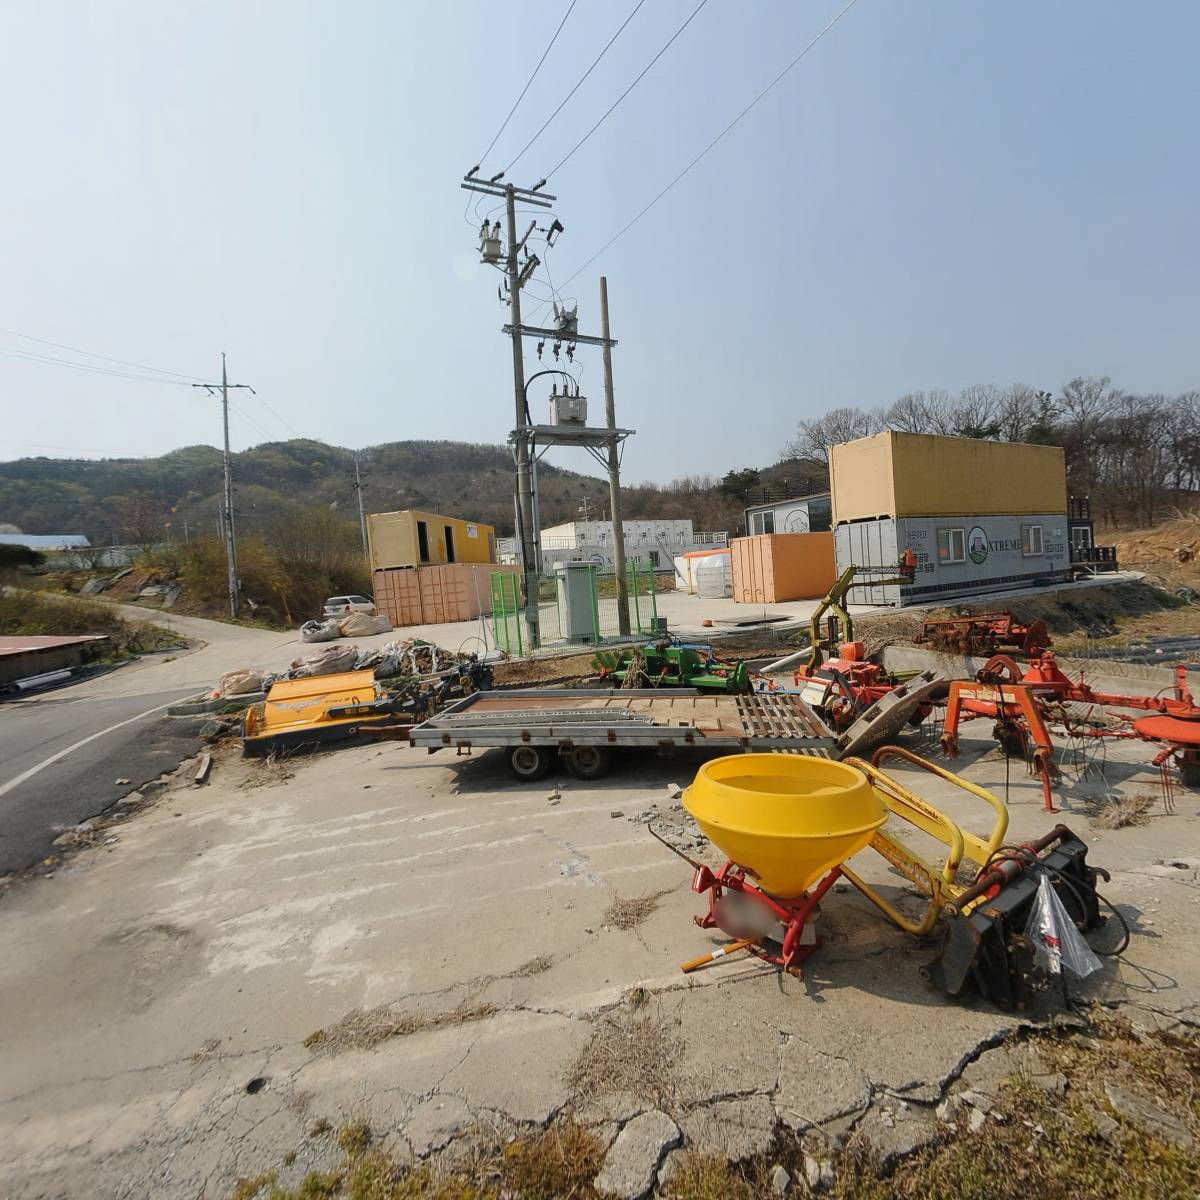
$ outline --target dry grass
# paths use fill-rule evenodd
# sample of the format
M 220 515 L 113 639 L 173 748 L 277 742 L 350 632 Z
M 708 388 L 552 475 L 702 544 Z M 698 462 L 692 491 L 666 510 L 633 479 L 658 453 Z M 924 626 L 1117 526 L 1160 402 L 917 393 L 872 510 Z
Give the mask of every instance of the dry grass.
M 344 1158 L 337 1170 L 309 1172 L 294 1189 L 276 1186 L 276 1171 L 240 1181 L 230 1200 L 253 1200 L 270 1186 L 269 1200 L 325 1200 L 334 1196 L 352 1200 L 519 1200 L 598 1200 L 591 1182 L 602 1164 L 604 1147 L 592 1133 L 572 1121 L 566 1121 L 483 1151 L 467 1165 L 447 1166 L 433 1161 L 412 1167 L 399 1164 L 373 1143 L 373 1133 L 364 1125 L 347 1126 L 338 1134 Z M 342 1139 L 348 1129 L 353 1135 Z
M 529 960 L 511 972 L 508 978 L 526 978 L 541 974 L 549 970 L 553 965 L 554 960 L 552 955 L 539 955 Z
M 264 757 L 251 760 L 247 774 L 240 786 L 242 790 L 251 790 L 263 787 L 272 787 L 286 783 L 294 777 L 295 771 L 285 758 L 273 754 Z
M 722 1158 L 695 1151 L 687 1151 L 660 1195 L 671 1200 L 754 1200 L 758 1197 L 772 1194 L 768 1186 L 758 1186 L 761 1181 L 747 1177 L 747 1173 Z
M 354 1010 L 333 1024 L 308 1035 L 303 1044 L 309 1048 L 336 1052 L 353 1049 L 368 1049 L 387 1040 L 454 1025 L 460 1025 L 484 1019 L 496 1013 L 495 1005 L 478 1003 L 436 1013 L 401 1011 L 389 1004 L 366 1010 Z
M 274 1184 L 278 1174 L 273 1170 L 255 1176 L 242 1178 L 238 1180 L 231 1195 L 231 1200 L 252 1200 L 267 1188 Z
M 372 1136 L 370 1127 L 366 1121 L 359 1119 L 347 1123 L 338 1129 L 336 1140 L 339 1147 L 348 1157 L 355 1157 L 365 1153 L 371 1144 Z
M 1129 826 L 1146 825 L 1150 819 L 1150 810 L 1159 802 L 1154 795 L 1147 793 L 1139 793 L 1128 797 L 1117 796 L 1109 798 L 1098 815 L 1091 819 L 1095 826 L 1103 829 L 1114 830 Z
M 663 1107 L 671 1104 L 678 1088 L 678 1071 L 684 1045 L 677 1021 L 665 1017 L 660 1010 L 635 1014 L 605 1014 L 595 1020 L 590 1039 L 568 1072 L 566 1081 L 573 1095 L 582 1102 L 597 1096 L 625 1092 Z
M 669 889 L 640 897 L 626 899 L 617 895 L 604 914 L 603 924 L 621 930 L 633 930 L 656 911 L 663 897 L 669 894 Z
M 1185 1040 L 1163 1035 L 1139 1040 L 1116 1021 L 1101 1025 L 1100 1036 L 1092 1045 L 1048 1036 L 1037 1039 L 1038 1048 L 1069 1080 L 1066 1098 L 1052 1097 L 1027 1078 L 1015 1077 L 1001 1090 L 995 1112 L 1003 1119 L 989 1121 L 976 1136 L 950 1130 L 936 1143 L 901 1165 L 890 1178 L 883 1179 L 869 1147 L 851 1147 L 837 1160 L 837 1181 L 830 1194 L 832 1200 L 1027 1200 L 1031 1195 L 1043 1200 L 1139 1200 L 1200 1195 L 1200 1152 L 1166 1144 L 1125 1123 L 1117 1113 L 1118 1135 L 1111 1143 L 1102 1139 L 1095 1117 L 1114 1115 L 1104 1096 L 1104 1082 L 1113 1081 L 1163 1105 L 1197 1132 L 1200 1050 L 1194 1038 Z

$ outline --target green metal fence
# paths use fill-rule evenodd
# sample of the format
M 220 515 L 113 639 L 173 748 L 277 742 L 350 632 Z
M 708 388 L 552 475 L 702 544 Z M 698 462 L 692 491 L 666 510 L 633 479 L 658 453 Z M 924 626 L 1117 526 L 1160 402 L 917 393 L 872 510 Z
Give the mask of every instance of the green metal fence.
M 653 621 L 657 616 L 655 573 L 650 559 L 631 559 L 626 561 L 628 596 L 629 629 L 631 634 L 649 635 L 654 631 Z M 615 576 L 606 575 L 599 577 L 598 588 L 599 627 L 601 638 L 619 636 L 620 625 Z
M 497 572 L 491 575 L 491 592 L 493 635 L 497 646 L 511 654 L 520 657 L 526 652 L 523 643 L 523 590 L 521 577 L 517 573 Z
M 497 646 L 518 658 L 538 647 L 529 645 L 523 610 L 525 593 L 524 580 L 519 574 L 496 572 L 491 577 L 492 625 Z M 649 559 L 627 559 L 628 609 L 630 634 L 646 637 L 654 632 L 657 613 L 655 572 Z M 591 603 L 591 619 L 586 644 L 596 644 L 621 634 L 615 577 L 591 569 L 588 580 Z M 565 642 L 566 619 L 562 611 L 557 579 L 543 577 L 539 582 L 538 606 L 539 612 L 538 643 L 543 647 Z

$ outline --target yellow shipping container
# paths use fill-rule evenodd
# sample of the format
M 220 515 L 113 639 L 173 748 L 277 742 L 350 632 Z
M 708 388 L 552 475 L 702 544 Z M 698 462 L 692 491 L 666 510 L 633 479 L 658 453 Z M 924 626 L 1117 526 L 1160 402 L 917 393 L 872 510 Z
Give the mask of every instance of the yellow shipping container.
M 966 514 L 979 515 L 1065 514 L 1068 505 L 1064 454 L 1061 447 L 887 431 L 830 448 L 830 475 L 834 524 L 878 517 L 932 516 Z
M 416 510 L 404 510 L 397 512 L 368 514 L 367 519 L 370 562 L 373 570 L 457 563 L 495 563 L 495 531 L 493 526 Z

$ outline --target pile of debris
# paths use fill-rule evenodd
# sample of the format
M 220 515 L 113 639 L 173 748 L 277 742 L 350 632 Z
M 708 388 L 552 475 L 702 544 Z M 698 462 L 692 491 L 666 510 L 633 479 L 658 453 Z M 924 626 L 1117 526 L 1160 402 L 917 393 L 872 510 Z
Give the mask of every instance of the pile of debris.
M 258 701 L 274 682 L 371 669 L 376 680 L 399 681 L 473 673 L 478 663 L 478 655 L 450 651 L 429 642 L 411 638 L 391 641 L 379 647 L 365 649 L 339 644 L 323 646 L 292 661 L 287 671 L 274 673 L 248 667 L 223 674 L 209 699 L 246 698 L 248 702 Z

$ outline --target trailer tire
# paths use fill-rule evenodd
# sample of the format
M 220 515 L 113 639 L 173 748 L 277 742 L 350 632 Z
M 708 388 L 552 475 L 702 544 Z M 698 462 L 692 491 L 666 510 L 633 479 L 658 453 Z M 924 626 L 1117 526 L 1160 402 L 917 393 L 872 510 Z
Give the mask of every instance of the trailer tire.
M 1181 763 L 1179 767 L 1180 780 L 1183 786 L 1193 789 L 1200 789 L 1200 764 L 1188 763 Z
M 509 769 L 517 779 L 528 782 L 540 780 L 548 774 L 553 764 L 550 750 L 546 747 L 527 745 L 520 745 L 512 748 L 508 755 Z
M 596 780 L 607 774 L 611 766 L 611 751 L 607 747 L 589 746 L 577 746 L 564 755 L 564 763 L 569 773 L 576 778 L 583 780 Z

